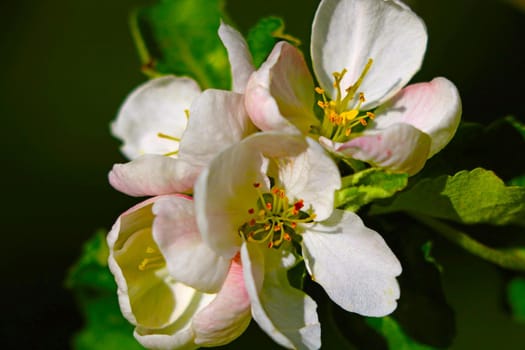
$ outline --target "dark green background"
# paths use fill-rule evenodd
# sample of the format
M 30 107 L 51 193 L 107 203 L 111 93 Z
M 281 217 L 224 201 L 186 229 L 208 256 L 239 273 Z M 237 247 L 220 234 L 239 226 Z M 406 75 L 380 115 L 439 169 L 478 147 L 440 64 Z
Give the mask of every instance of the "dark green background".
M 2 282 L 0 344 L 7 349 L 67 349 L 72 333 L 83 325 L 71 294 L 63 288 L 63 281 L 68 268 L 80 254 L 82 243 L 99 228 L 109 228 L 117 216 L 137 201 L 115 192 L 107 183 L 106 176 L 113 163 L 125 161 L 118 151 L 119 143 L 109 134 L 109 124 L 126 95 L 146 78 L 139 72 L 139 61 L 127 27 L 127 15 L 132 6 L 147 2 L 116 0 L 105 1 L 20 0 L 0 3 L 1 23 L 0 40 L 0 104 L 2 152 L 2 213 L 1 278 Z M 524 119 L 525 55 L 524 51 L 525 15 L 504 2 L 496 0 L 421 0 L 410 2 L 427 23 L 429 34 L 429 47 L 423 69 L 414 79 L 421 82 L 442 74 L 456 83 L 463 98 L 465 120 L 486 123 L 508 114 Z M 460 250 L 438 239 L 435 253 L 444 267 L 443 280 L 448 301 L 457 309 L 458 333 L 453 349 L 525 349 L 525 326 L 513 323 L 505 312 L 504 295 L 504 272 L 476 258 L 463 255 Z M 271 14 L 283 16 L 287 24 L 287 32 L 303 39 L 303 49 L 308 47 L 309 28 L 317 2 L 312 0 L 262 1 L 229 0 L 228 9 L 233 19 L 244 32 L 260 17 Z M 523 161 L 522 150 L 516 150 L 516 154 L 501 154 L 511 162 Z

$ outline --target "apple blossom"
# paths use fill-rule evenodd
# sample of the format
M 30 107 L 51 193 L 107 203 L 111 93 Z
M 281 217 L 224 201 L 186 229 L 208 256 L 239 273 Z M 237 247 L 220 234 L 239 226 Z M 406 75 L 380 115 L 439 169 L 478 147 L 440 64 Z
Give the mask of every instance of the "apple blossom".
M 321 0 L 312 25 L 311 49 L 312 65 L 320 87 L 316 87 L 300 50 L 285 42 L 279 42 L 261 67 L 251 76 L 246 89 L 246 107 L 255 125 L 262 130 L 283 130 L 306 133 L 318 139 L 323 146 L 339 156 L 352 158 L 395 171 L 415 174 L 422 168 L 426 160 L 441 150 L 452 138 L 459 124 L 461 113 L 461 101 L 456 87 L 447 79 L 440 77 L 426 83 L 413 84 L 403 88 L 420 68 L 426 48 L 427 36 L 424 22 L 399 0 Z M 317 103 L 323 115 L 320 122 L 314 111 L 315 99 L 314 90 L 320 97 Z
M 401 266 L 380 235 L 365 226 L 355 213 L 334 209 L 334 191 L 342 185 L 338 168 L 319 144 L 300 135 L 261 131 L 226 149 L 213 159 L 197 180 L 194 193 L 197 222 L 202 238 L 216 254 L 228 260 L 240 254 L 246 288 L 250 298 L 253 318 L 276 342 L 285 347 L 299 349 L 316 349 L 320 347 L 320 326 L 317 318 L 315 301 L 302 291 L 292 287 L 287 280 L 286 271 L 303 259 L 312 278 L 322 286 L 333 301 L 346 310 L 369 316 L 382 316 L 394 311 L 399 293 L 399 288 L 395 277 L 401 273 Z
M 122 106 L 112 128 L 113 134 L 123 140 L 122 152 L 133 161 L 128 163 L 115 165 L 109 176 L 110 183 L 121 192 L 134 196 L 156 195 L 191 191 L 194 181 L 200 170 L 218 151 L 254 132 L 255 128 L 248 117 L 244 105 L 244 90 L 248 77 L 254 70 L 246 43 L 239 32 L 221 22 L 219 34 L 228 51 L 232 71 L 233 91 L 209 89 L 202 92 L 193 80 L 183 77 L 166 76 L 148 81 L 131 93 Z
M 228 343 L 240 335 L 247 327 L 251 318 L 249 300 L 244 283 L 239 258 L 226 259 L 217 255 L 202 242 L 197 229 L 192 198 L 180 195 L 170 195 L 152 198 L 132 208 L 120 216 L 107 237 L 110 250 L 109 265 L 118 285 L 118 297 L 121 310 L 126 319 L 135 326 L 134 336 L 144 347 L 158 349 L 194 349 L 201 346 L 218 346 Z

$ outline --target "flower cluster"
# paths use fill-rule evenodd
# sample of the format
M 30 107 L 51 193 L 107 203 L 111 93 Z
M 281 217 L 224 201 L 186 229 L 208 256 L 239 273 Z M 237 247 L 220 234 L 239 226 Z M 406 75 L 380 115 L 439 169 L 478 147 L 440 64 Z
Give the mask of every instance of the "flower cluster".
M 115 165 L 108 177 L 113 187 L 127 195 L 151 197 L 120 215 L 108 236 L 110 268 L 116 279 L 121 312 L 135 327 L 134 337 L 148 349 L 186 349 L 227 344 L 243 333 L 252 318 L 275 341 L 286 348 L 317 349 L 322 345 L 315 300 L 289 283 L 286 271 L 303 262 L 313 281 L 319 283 L 333 301 L 345 310 L 368 316 L 384 316 L 395 310 L 400 293 L 396 279 L 402 266 L 378 233 L 366 227 L 355 213 L 334 208 L 334 194 L 342 185 L 337 160 L 358 161 L 397 172 L 415 173 L 453 137 L 461 114 L 460 100 L 455 85 L 443 78 L 402 88 L 420 67 L 426 46 L 426 32 L 422 20 L 398 0 L 323 0 L 318 7 L 312 29 L 311 54 L 316 78 L 321 86 L 316 87 L 302 53 L 288 42 L 279 42 L 259 69 L 255 69 L 244 38 L 236 30 L 221 22 L 219 35 L 228 52 L 233 80 L 233 91 L 203 90 L 190 78 L 167 76 L 150 80 L 129 94 L 111 128 L 114 135 L 123 141 L 122 151 L 131 162 Z

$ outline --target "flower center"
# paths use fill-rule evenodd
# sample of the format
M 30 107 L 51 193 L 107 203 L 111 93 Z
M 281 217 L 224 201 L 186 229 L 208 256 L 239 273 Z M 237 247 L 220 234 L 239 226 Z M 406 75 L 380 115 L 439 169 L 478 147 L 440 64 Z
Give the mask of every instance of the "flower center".
M 173 150 L 162 155 L 166 156 L 174 156 L 178 154 L 179 153 L 178 146 L 181 140 L 181 138 L 170 135 L 161 132 L 157 132 L 157 137 L 171 141 L 173 141 L 177 143 L 177 149 Z M 188 118 L 189 120 L 189 111 L 188 109 L 184 110 L 184 112 L 187 120 Z
M 352 129 L 360 125 L 364 127 L 368 124 L 367 121 L 374 118 L 374 114 L 369 111 L 364 112 L 360 110 L 361 106 L 365 101 L 364 93 L 358 91 L 358 90 L 370 68 L 374 60 L 369 59 L 359 78 L 355 83 L 344 90 L 345 96 L 341 87 L 341 81 L 348 70 L 344 69 L 340 72 L 334 72 L 334 87 L 336 90 L 336 97 L 332 100 L 328 99 L 323 89 L 316 87 L 315 90 L 322 98 L 317 104 L 324 112 L 323 121 L 320 130 L 320 135 L 331 139 L 337 142 L 345 142 L 349 140 Z M 358 97 L 355 103 L 350 106 L 350 103 L 355 100 L 356 93 Z
M 251 218 L 239 228 L 239 233 L 243 238 L 249 242 L 262 243 L 266 244 L 269 248 L 278 248 L 285 241 L 291 241 L 298 238 L 298 234 L 296 231 L 298 224 L 312 222 L 315 218 L 315 214 L 311 210 L 303 211 L 304 201 L 301 199 L 291 202 L 286 195 L 285 190 L 274 186 L 269 192 L 263 193 L 260 190 L 260 184 L 255 182 L 254 186 L 257 190 L 259 197 L 255 207 L 248 209 Z
M 165 260 L 158 249 L 154 248 L 150 246 L 147 246 L 144 253 L 145 256 L 141 262 L 137 266 L 140 271 L 145 271 L 151 269 L 156 269 L 161 268 L 165 266 Z

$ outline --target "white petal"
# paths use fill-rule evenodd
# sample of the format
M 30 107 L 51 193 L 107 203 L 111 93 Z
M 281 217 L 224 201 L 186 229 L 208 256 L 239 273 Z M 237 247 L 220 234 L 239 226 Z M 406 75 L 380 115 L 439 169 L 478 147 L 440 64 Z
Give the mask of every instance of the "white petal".
M 109 174 L 109 183 L 116 189 L 131 196 L 144 196 L 166 194 L 190 191 L 200 170 L 198 166 L 191 164 L 187 161 L 182 159 L 175 159 L 158 155 L 144 155 L 128 163 L 122 164 L 115 164 L 112 170 Z
M 228 343 L 240 336 L 248 326 L 251 319 L 251 315 L 250 300 L 246 290 L 244 280 L 242 268 L 240 261 L 233 259 L 230 270 L 222 288 L 213 301 L 196 315 L 193 321 L 193 328 L 196 335 L 195 342 L 202 346 L 220 346 Z
M 200 89 L 195 81 L 188 78 L 180 78 L 172 76 L 168 76 L 150 80 L 136 88 L 126 99 L 120 109 L 116 120 L 111 124 L 112 134 L 123 141 L 122 151 L 128 158 L 133 159 L 143 154 L 165 154 L 178 150 L 178 142 L 164 138 L 158 137 L 159 132 L 179 139 L 186 127 L 187 119 L 184 111 L 189 109 L 191 103 L 200 93 Z
M 334 200 L 334 192 L 341 187 L 341 180 L 339 170 L 332 159 L 318 143 L 308 138 L 308 146 L 307 150 L 296 157 L 288 159 L 283 159 L 279 161 L 279 180 L 285 188 L 288 196 L 292 200 L 304 199 L 305 209 L 312 207 L 316 215 L 317 220 L 321 221 L 329 217 L 333 210 Z
M 195 343 L 195 333 L 192 327 L 192 321 L 195 315 L 209 305 L 211 301 L 215 298 L 215 294 L 208 294 L 196 293 L 182 314 L 178 317 L 176 321 L 164 328 L 160 329 L 150 329 L 143 327 L 136 327 L 134 334 L 135 338 L 147 349 L 170 350 L 176 349 L 187 350 L 199 348 Z
M 384 168 L 396 172 L 405 172 L 412 176 L 422 169 L 428 157 L 431 141 L 430 136 L 408 124 L 403 124 L 399 123 L 391 126 L 383 130 L 373 130 L 367 131 L 364 135 L 351 140 L 343 144 L 336 144 L 335 151 L 340 154 L 364 161 L 378 167 Z
M 202 241 L 197 227 L 192 199 L 184 196 L 167 196 L 157 200 L 153 207 L 153 212 L 156 216 L 153 223 L 153 237 L 166 261 L 168 270 L 171 276 L 176 280 L 186 284 L 200 291 L 208 293 L 215 293 L 220 290 L 230 267 L 230 260 L 221 257 L 216 254 Z
M 261 172 L 263 158 L 259 153 L 251 148 L 239 143 L 220 153 L 200 175 L 195 185 L 194 194 L 197 222 L 203 240 L 218 254 L 230 259 L 238 252 L 241 242 L 238 232 L 239 228 L 250 219 L 248 210 L 256 205 L 258 194 L 253 184 L 257 182 L 263 185 L 266 183 L 266 176 Z
M 252 315 L 262 329 L 279 344 L 289 349 L 319 349 L 321 345 L 320 332 L 321 331 L 316 312 L 317 305 L 314 300 L 300 290 L 291 287 L 287 279 L 286 269 L 282 267 L 280 251 L 256 244 L 244 243 L 241 250 L 241 258 L 243 265 L 244 276 L 246 287 L 252 303 Z
M 232 80 L 233 86 L 232 90 L 239 93 L 243 93 L 250 75 L 255 70 L 252 61 L 252 57 L 247 46 L 246 42 L 240 33 L 232 27 L 225 24 L 221 21 L 218 33 L 222 41 L 228 52 L 228 54 L 232 72 Z
M 340 88 L 345 89 L 356 82 L 369 59 L 373 59 L 373 64 L 357 92 L 363 92 L 366 98 L 363 109 L 373 108 L 399 91 L 420 68 L 426 47 L 427 37 L 425 26 L 421 19 L 400 1 L 394 0 L 377 1 L 365 0 L 322 0 L 315 15 L 312 31 L 311 52 L 314 70 L 321 85 L 327 92 L 331 92 L 331 97 L 335 98 L 332 73 L 348 69 Z
M 383 129 L 396 123 L 406 123 L 411 125 L 431 136 L 432 141 L 429 156 L 430 157 L 440 151 L 453 137 L 459 125 L 461 116 L 461 100 L 457 89 L 453 83 L 444 78 L 438 77 L 427 83 L 421 83 L 409 85 L 399 92 L 396 96 L 376 110 L 376 118 L 372 123 L 378 128 Z
M 254 188 L 254 183 L 260 183 L 262 192 L 268 191 L 267 185 L 268 179 L 265 173 L 264 165 L 268 163 L 263 156 L 274 158 L 295 156 L 306 149 L 306 143 L 303 136 L 266 132 L 255 134 L 232 146 L 225 150 L 212 160 L 208 168 L 203 171 L 195 184 L 194 193 L 197 220 L 198 226 L 204 241 L 217 253 L 227 258 L 231 258 L 237 253 L 241 243 L 238 231 L 243 224 L 249 221 L 251 217 L 248 211 L 256 206 L 259 195 L 258 191 Z
M 174 281 L 166 270 L 164 258 L 158 253 L 158 249 L 152 237 L 151 228 L 153 217 L 151 210 L 153 200 L 143 203 L 122 215 L 113 227 L 111 232 L 108 236 L 108 242 L 110 249 L 109 266 L 117 281 L 119 301 L 123 313 L 130 322 L 138 326 L 154 329 L 162 328 L 172 323 L 183 314 L 192 301 L 196 294 L 195 290 Z M 151 264 L 141 268 L 146 260 L 151 258 Z
M 204 166 L 217 154 L 221 151 L 252 133 L 256 130 L 249 118 L 244 107 L 243 95 L 227 91 L 209 89 L 203 92 L 193 103 L 190 110 L 190 117 L 188 127 L 183 135 L 180 147 L 179 157 Z
M 246 89 L 246 108 L 255 125 L 263 131 L 273 130 L 295 132 L 297 127 L 302 133 L 308 133 L 312 125 L 320 124 L 313 112 L 314 100 L 314 87 L 312 78 L 303 56 L 299 50 L 286 42 L 278 42 L 267 59 L 257 71 L 251 76 Z
M 384 316 L 392 312 L 397 306 L 396 301 L 399 297 L 399 287 L 395 277 L 401 273 L 401 265 L 379 234 L 365 226 L 356 214 L 346 211 L 337 210 L 332 217 L 325 221 L 309 227 L 303 235 L 303 254 L 308 269 L 313 279 L 321 285 L 333 301 L 346 310 L 354 312 L 367 316 Z

